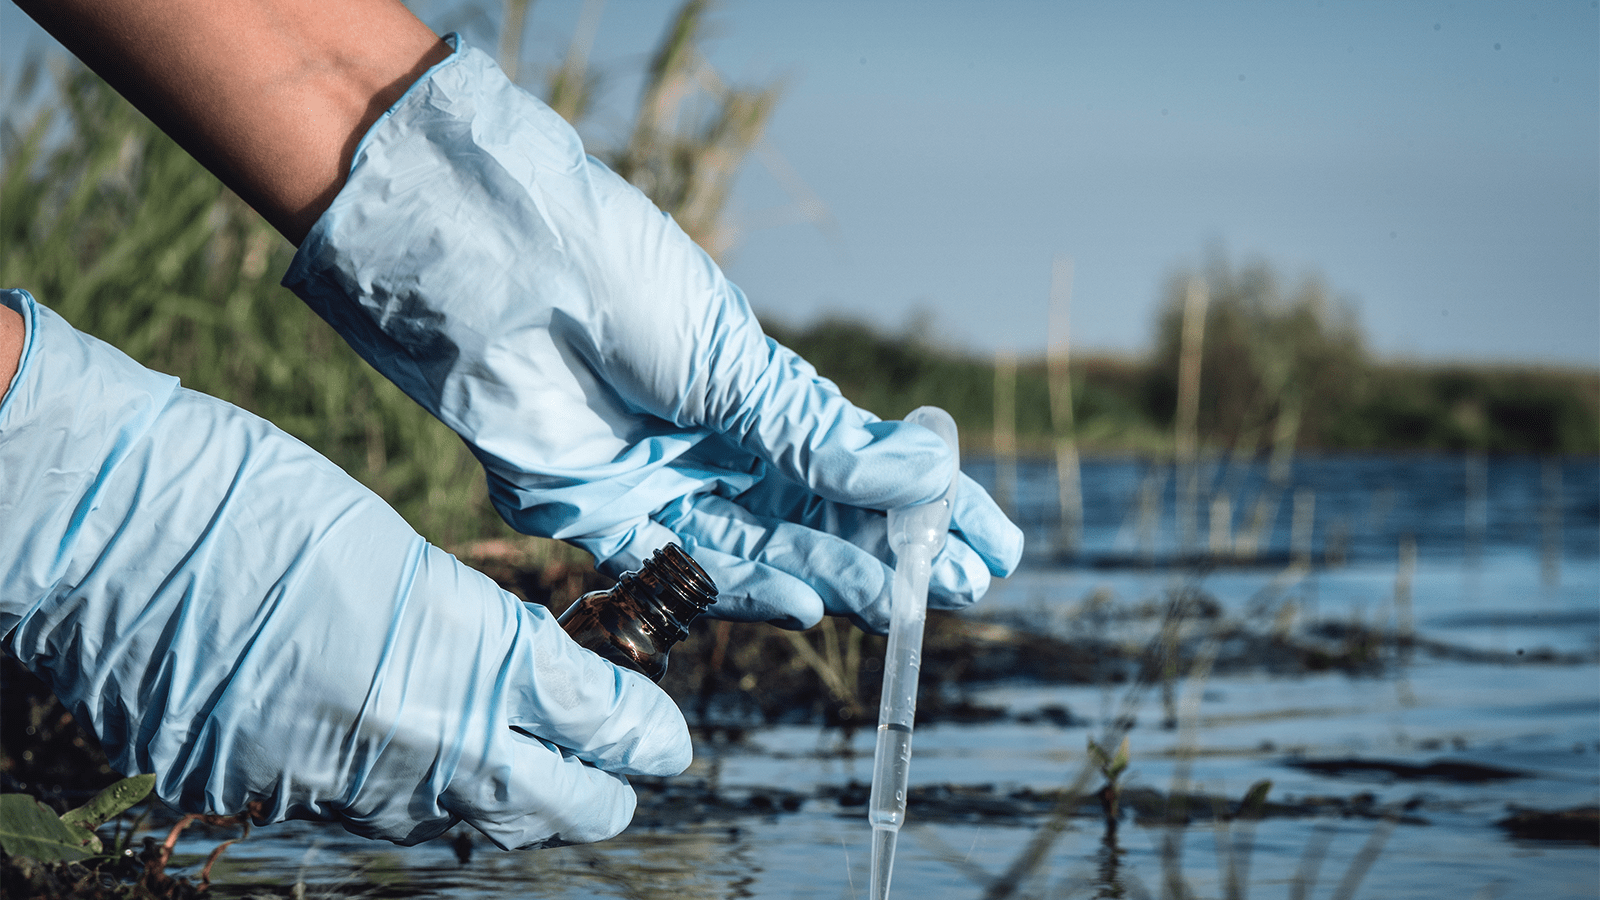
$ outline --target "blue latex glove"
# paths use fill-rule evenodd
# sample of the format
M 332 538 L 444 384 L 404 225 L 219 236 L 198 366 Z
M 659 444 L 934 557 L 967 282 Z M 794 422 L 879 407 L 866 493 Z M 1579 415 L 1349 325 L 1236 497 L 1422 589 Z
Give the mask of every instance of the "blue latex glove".
M 681 713 L 655 685 L 576 646 L 541 607 L 528 607 L 420 537 L 381 500 L 310 449 L 252 414 L 186 389 L 80 332 L 21 292 L 0 292 L 0 300 L 24 315 L 27 332 L 22 365 L 0 408 L 0 631 L 5 649 L 46 680 L 78 719 L 92 728 L 120 772 L 157 772 L 157 795 L 180 810 L 232 814 L 259 800 L 258 820 L 335 819 L 356 834 L 408 844 L 428 839 L 464 819 L 503 847 L 600 840 L 621 831 L 633 815 L 634 795 L 623 774 L 674 774 L 687 766 L 692 748 Z
M 850 404 L 807 363 L 763 334 L 745 298 L 703 251 L 635 189 L 584 152 L 578 136 L 556 113 L 507 81 L 486 55 L 464 48 L 426 74 L 364 137 L 347 183 L 306 239 L 284 280 L 377 368 L 467 440 L 487 470 L 492 501 L 520 532 L 563 538 L 592 552 L 603 572 L 629 570 L 669 540 L 681 541 L 719 585 L 715 616 L 807 627 L 827 613 L 850 615 L 867 628 L 883 632 L 892 571 L 882 510 L 939 497 L 950 482 L 952 459 L 936 436 L 916 426 L 883 422 Z M 985 593 L 991 574 L 1007 575 L 1021 556 L 1022 536 L 978 486 L 962 476 L 951 539 L 935 563 L 930 604 L 944 609 L 966 606 Z

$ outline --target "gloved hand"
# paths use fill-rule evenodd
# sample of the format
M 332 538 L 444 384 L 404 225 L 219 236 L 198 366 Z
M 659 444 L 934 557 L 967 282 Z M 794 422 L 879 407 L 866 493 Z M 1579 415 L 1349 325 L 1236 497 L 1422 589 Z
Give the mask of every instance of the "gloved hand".
M 607 573 L 634 567 L 667 541 L 680 540 L 720 587 L 713 615 L 807 627 L 826 613 L 850 615 L 868 629 L 882 631 L 892 572 L 882 509 L 933 499 L 950 483 L 952 459 L 936 436 L 916 426 L 883 422 L 850 404 L 806 362 L 764 335 L 743 295 L 684 233 L 635 189 L 585 153 L 576 134 L 556 113 L 509 82 L 482 52 L 462 48 L 417 83 L 362 139 L 345 186 L 307 237 L 283 282 L 335 327 L 361 355 L 467 440 L 487 470 L 492 500 L 507 521 L 522 532 L 562 538 L 589 550 Z M 967 605 L 984 593 L 991 574 L 1007 575 L 1021 557 L 1021 534 L 975 483 L 962 478 L 950 541 L 935 563 L 930 604 L 944 609 Z
M 0 300 L 23 314 L 27 330 L 22 365 L 0 408 L 0 631 L 5 649 L 47 680 L 78 719 L 92 727 L 120 772 L 157 772 L 157 795 L 179 810 L 233 814 L 260 800 L 258 822 L 302 817 L 338 820 L 353 833 L 409 844 L 428 839 L 464 819 L 503 847 L 600 840 L 624 828 L 635 806 L 625 774 L 674 774 L 686 767 L 692 751 L 685 723 L 670 699 L 646 679 L 577 647 L 542 608 L 524 606 L 484 577 L 422 540 L 385 504 L 325 459 L 257 417 L 144 369 L 114 349 L 77 331 L 22 292 L 0 292 Z

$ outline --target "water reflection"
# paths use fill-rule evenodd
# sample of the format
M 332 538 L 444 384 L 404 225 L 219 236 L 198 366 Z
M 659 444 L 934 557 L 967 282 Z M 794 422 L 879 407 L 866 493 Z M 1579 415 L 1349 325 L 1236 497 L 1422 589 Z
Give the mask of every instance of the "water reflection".
M 1128 893 L 1122 883 L 1121 867 L 1123 852 L 1118 843 L 1116 827 L 1114 823 L 1108 823 L 1097 855 L 1098 869 L 1097 875 L 1098 889 L 1095 896 L 1099 898 L 1124 898 Z

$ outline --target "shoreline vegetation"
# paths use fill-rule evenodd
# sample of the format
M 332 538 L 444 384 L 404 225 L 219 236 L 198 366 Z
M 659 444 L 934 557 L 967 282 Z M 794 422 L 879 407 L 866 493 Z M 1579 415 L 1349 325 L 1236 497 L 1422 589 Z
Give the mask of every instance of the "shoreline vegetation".
M 1177 696 L 1215 674 L 1258 673 L 1290 679 L 1334 672 L 1353 678 L 1383 678 L 1423 660 L 1466 660 L 1499 667 L 1576 665 L 1590 658 L 1552 653 L 1493 652 L 1422 638 L 1403 629 L 1355 620 L 1309 620 L 1304 628 L 1280 629 L 1282 615 L 1234 616 L 1193 577 L 1157 598 L 1118 605 L 1091 596 L 1073 616 L 1081 625 L 1071 637 L 1048 634 L 1003 616 L 929 612 L 918 726 L 1005 724 L 1090 731 L 1091 741 L 1077 778 L 1060 788 L 1038 789 L 985 781 L 920 785 L 908 799 L 919 822 L 1034 828 L 1036 837 L 1102 826 L 1112 847 L 1122 824 L 1155 832 L 1168 826 L 1242 828 L 1267 819 L 1371 822 L 1371 837 L 1349 870 L 1361 873 L 1396 825 L 1428 826 L 1449 805 L 1429 802 L 1431 785 L 1472 786 L 1530 777 L 1529 772 L 1458 758 L 1439 745 L 1421 760 L 1304 755 L 1292 745 L 1261 750 L 1285 766 L 1335 776 L 1377 773 L 1412 797 L 1383 803 L 1359 776 L 1341 794 L 1273 795 L 1271 781 L 1257 781 L 1242 798 L 1211 793 L 1178 777 L 1169 790 L 1120 780 L 1137 717 L 1142 751 L 1149 729 L 1174 732 L 1191 716 Z M 884 641 L 837 619 L 799 634 L 765 625 L 702 621 L 675 651 L 662 686 L 683 710 L 701 750 L 712 755 L 741 752 L 754 733 L 778 724 L 816 726 L 845 754 L 858 732 L 871 730 Z M 217 897 L 260 889 L 259 882 L 233 883 L 223 850 L 251 833 L 244 817 L 184 817 L 152 801 L 100 829 L 113 852 L 75 863 L 0 851 L 0 882 L 16 896 L 195 897 L 210 887 Z M 85 804 L 96 791 L 120 784 L 97 745 L 34 677 L 3 656 L 4 752 L 0 754 L 0 791 L 41 798 L 45 817 Z M 720 785 L 713 777 L 635 778 L 641 804 L 629 832 L 637 836 L 720 823 L 732 827 L 810 809 L 857 822 L 869 787 L 858 780 L 791 786 Z M 544 563 L 509 546 L 487 546 L 471 562 L 521 599 L 559 610 L 605 580 L 583 566 Z M 1557 809 L 1511 808 L 1486 813 L 1482 824 L 1504 831 L 1508 839 L 1562 846 L 1600 845 L 1593 805 Z M 1100 723 L 1065 705 L 995 705 L 978 700 L 985 685 L 1016 683 L 1097 685 L 1124 695 L 1117 720 Z M 482 841 L 463 828 L 441 837 L 465 867 Z M 990 882 L 987 896 L 1012 896 L 1003 876 Z M 174 854 L 176 838 L 191 825 L 193 842 Z M 1017 863 L 1022 878 L 1038 864 L 1021 855 Z M 219 883 L 210 884 L 210 873 L 220 857 Z M 1168 865 L 1180 865 L 1175 845 Z
M 1216 252 L 1203 266 L 1170 278 L 1146 355 L 1073 355 L 1063 341 L 1035 358 L 983 357 L 940 345 L 937 336 L 915 330 L 892 335 L 844 318 L 797 325 L 762 316 L 767 332 L 806 358 L 860 407 L 892 420 L 921 405 L 939 405 L 956 418 L 968 458 L 1054 454 L 1065 473 L 1083 456 L 1132 455 L 1190 465 L 1204 457 L 1271 457 L 1279 469 L 1298 452 L 1451 452 L 1559 455 L 1600 453 L 1600 368 L 1385 361 L 1373 358 L 1348 304 L 1321 277 L 1283 278 L 1267 260 L 1235 262 Z M 256 412 L 316 449 L 379 494 L 431 541 L 451 549 L 514 535 L 491 510 L 481 468 L 459 439 L 361 361 L 335 333 L 278 284 L 294 248 L 94 74 L 71 62 L 50 69 L 37 59 L 25 65 L 0 129 L 0 284 L 28 289 L 81 330 L 110 341 L 142 364 L 180 377 L 185 385 Z M 640 187 L 714 255 L 733 243 L 723 211 L 735 176 L 760 139 L 779 96 L 774 86 L 731 86 L 694 50 L 707 22 L 705 0 L 688 0 L 650 62 L 632 128 L 618 141 L 591 140 L 590 150 Z M 554 69 L 517 68 L 527 49 L 510 39 L 500 54 L 534 91 L 583 129 L 599 81 L 579 52 Z M 1069 267 L 1059 263 L 1046 333 L 1066 332 Z M 551 543 L 550 560 L 577 558 Z
M 1507 362 L 1380 361 L 1358 358 L 1335 373 L 1338 382 L 1319 388 L 1314 416 L 1304 411 L 1291 447 L 1297 453 L 1476 453 L 1494 455 L 1592 455 L 1600 452 L 1600 368 Z M 951 412 L 961 430 L 964 452 L 979 457 L 996 454 L 997 435 L 995 362 L 913 333 L 890 335 L 859 321 L 835 318 L 799 327 L 764 323 L 768 334 L 809 360 L 853 402 L 887 419 L 898 419 L 919 405 L 937 405 Z M 1169 460 L 1175 453 L 1176 380 L 1167 354 L 1076 354 L 1070 367 L 1076 443 L 1084 457 L 1142 457 Z M 1198 430 L 1200 452 L 1269 456 L 1273 452 L 1272 437 L 1285 401 L 1274 396 L 1253 401 L 1267 408 L 1252 427 L 1240 400 L 1223 400 L 1224 382 L 1254 377 L 1247 357 L 1233 356 L 1234 361 L 1202 368 Z M 1015 361 L 1011 431 L 1017 456 L 1052 457 L 1057 433 L 1051 414 L 1049 356 Z

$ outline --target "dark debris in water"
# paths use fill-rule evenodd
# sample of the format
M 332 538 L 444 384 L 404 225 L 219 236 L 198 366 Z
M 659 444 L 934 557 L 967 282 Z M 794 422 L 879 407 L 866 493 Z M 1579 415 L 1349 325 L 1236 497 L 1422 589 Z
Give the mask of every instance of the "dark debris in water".
M 1498 664 L 1569 663 L 1569 657 L 1491 653 L 1396 634 L 1357 622 L 1324 622 L 1285 632 L 1264 619 L 1235 620 L 1203 592 L 1191 591 L 1112 614 L 1179 623 L 1170 642 L 1131 642 L 1114 638 L 1116 623 L 1063 637 L 1035 630 L 1026 623 L 929 612 L 918 714 L 918 726 L 1010 722 L 1059 728 L 1081 728 L 1089 724 L 1063 704 L 1017 710 L 974 702 L 972 689 L 1001 682 L 1109 685 L 1137 680 L 1157 682 L 1162 672 L 1187 671 L 1201 654 L 1209 655 L 1215 672 L 1258 671 L 1279 675 L 1338 670 L 1354 676 L 1377 676 L 1413 655 Z M 751 729 L 780 723 L 870 729 L 878 702 L 884 639 L 859 632 L 847 622 L 828 620 L 800 635 L 765 625 L 702 621 L 676 650 L 663 683 L 705 743 L 737 745 Z M 44 685 L 1 654 L 0 789 L 32 793 L 63 809 L 115 778 L 93 738 L 81 731 Z M 633 827 L 648 829 L 720 822 L 735 830 L 742 819 L 786 815 L 818 805 L 848 817 L 863 816 L 869 787 L 856 781 L 802 792 L 773 787 L 726 788 L 707 780 L 634 778 L 639 803 Z M 989 785 L 936 784 L 912 787 L 907 811 L 915 822 L 1035 824 L 1051 815 L 1103 822 L 1105 811 L 1097 790 L 1078 795 Z M 1525 777 L 1526 773 L 1445 759 L 1422 764 L 1362 759 L 1295 760 L 1285 764 L 1327 775 L 1476 784 Z M 1239 799 L 1128 786 L 1118 798 L 1122 814 L 1143 824 L 1237 817 Z M 565 565 L 536 570 L 478 564 L 521 598 L 562 610 L 583 591 L 606 586 L 592 571 Z M 1346 796 L 1271 798 L 1259 808 L 1260 817 L 1352 817 L 1427 824 L 1411 807 L 1398 811 L 1366 791 Z M 1595 807 L 1556 811 L 1516 810 L 1497 824 L 1517 839 L 1599 841 Z M 58 872 L 28 871 L 26 878 L 73 879 L 84 873 L 65 868 Z M 453 848 L 465 865 L 473 850 L 464 840 Z M 6 896 L 40 896 L 19 883 Z
M 130 844 L 119 852 L 72 862 L 43 861 L 23 856 L 13 856 L 0 849 L 0 898 L 7 900 L 55 900 L 60 897 L 78 900 L 195 900 L 216 894 L 208 893 L 211 863 L 207 862 L 196 881 L 187 876 L 167 873 L 170 846 L 163 846 L 152 836 L 146 836 L 140 845 Z M 213 860 L 223 849 L 219 846 L 212 855 Z
M 1480 784 L 1528 777 L 1528 773 L 1485 764 L 1455 760 L 1442 760 L 1421 764 L 1389 760 L 1349 758 L 1315 760 L 1299 759 L 1288 760 L 1285 764 L 1295 768 L 1333 776 L 1375 776 L 1385 781 L 1441 781 L 1462 784 Z
M 1104 809 L 1098 792 L 1070 793 L 1064 790 L 1043 791 L 1026 788 L 1003 790 L 991 784 L 961 785 L 946 783 L 911 787 L 907 800 L 907 820 L 948 824 L 1027 824 L 1049 815 L 1104 820 Z M 1241 799 L 1187 792 L 1166 793 L 1149 787 L 1125 787 L 1118 798 L 1121 810 L 1143 824 L 1187 824 L 1198 821 L 1233 820 L 1241 814 Z M 1254 813 L 1261 818 L 1295 818 L 1332 815 L 1343 817 L 1380 818 L 1390 814 L 1369 792 L 1346 797 L 1305 797 L 1292 802 L 1267 800 Z M 867 803 L 871 786 L 854 780 L 842 787 L 823 788 L 821 795 L 839 804 L 845 816 L 856 816 Z M 1426 820 L 1413 816 L 1401 819 L 1412 824 L 1427 824 Z
M 1600 846 L 1600 806 L 1581 806 L 1559 810 L 1542 810 L 1512 807 L 1509 815 L 1495 823 L 1515 838 L 1521 840 L 1572 842 Z
M 723 789 L 704 779 L 672 779 L 637 777 L 630 779 L 639 800 L 632 827 L 654 828 L 730 820 L 751 816 L 765 816 L 799 811 L 810 798 L 804 793 L 777 788 L 753 788 Z
M 864 817 L 871 785 L 858 781 L 822 786 L 810 794 L 774 788 L 719 789 L 706 780 L 633 779 L 640 800 L 633 828 L 657 828 L 688 824 L 731 823 L 742 818 L 798 812 L 813 802 L 830 804 L 845 818 Z M 1098 792 L 1070 793 L 1064 790 L 1009 789 L 990 784 L 940 783 L 910 787 L 907 802 L 908 818 L 917 822 L 947 824 L 1031 825 L 1053 814 L 1078 819 L 1104 820 L 1104 811 Z M 1118 800 L 1124 814 L 1145 825 L 1191 823 L 1238 818 L 1241 811 L 1241 799 L 1198 793 L 1167 793 L 1147 787 L 1126 787 Z M 1298 818 L 1322 816 L 1376 819 L 1391 817 L 1408 824 L 1427 825 L 1428 821 L 1408 811 L 1398 815 L 1368 791 L 1346 797 L 1310 796 L 1287 800 L 1267 800 L 1254 810 L 1259 818 Z
M 17 900 L 39 900 L 59 898 L 80 898 L 84 900 L 191 900 L 201 896 L 201 888 L 184 878 L 167 878 L 158 883 L 142 878 L 132 880 L 113 866 L 86 865 L 78 862 L 45 862 L 25 857 L 12 857 L 0 852 L 0 896 Z

